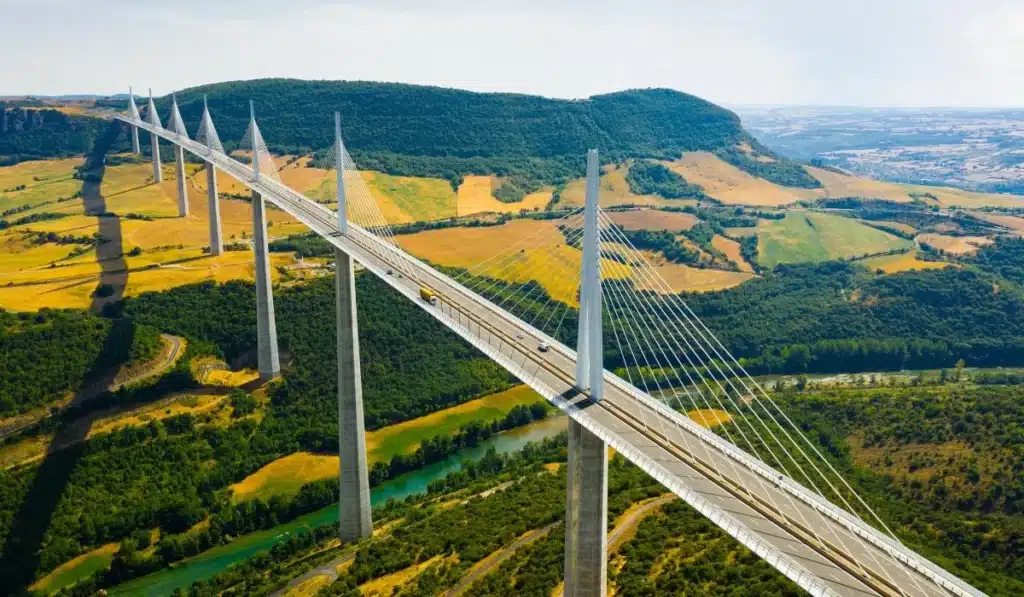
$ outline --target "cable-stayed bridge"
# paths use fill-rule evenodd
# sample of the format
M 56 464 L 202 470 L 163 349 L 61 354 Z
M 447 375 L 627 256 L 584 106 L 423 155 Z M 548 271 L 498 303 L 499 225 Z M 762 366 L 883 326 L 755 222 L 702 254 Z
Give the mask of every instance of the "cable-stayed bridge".
M 158 138 L 175 145 L 179 215 L 188 215 L 184 150 L 206 162 L 212 254 L 221 253 L 221 238 L 215 169 L 232 176 L 252 190 L 260 373 L 267 378 L 280 374 L 267 245 L 266 201 L 289 214 L 335 246 L 337 284 L 340 477 L 340 534 L 345 541 L 372 533 L 365 451 L 353 267 L 354 260 L 555 404 L 570 416 L 565 571 L 566 596 L 606 594 L 607 447 L 614 448 L 807 592 L 824 596 L 978 596 L 983 594 L 903 545 L 830 461 L 740 365 L 599 206 L 599 164 L 596 149 L 588 153 L 586 207 L 566 213 L 542 229 L 469 268 L 445 273 L 401 249 L 343 144 L 339 117 L 335 115 L 335 143 L 326 160 L 336 163 L 337 204 L 332 209 L 282 185 L 253 114 L 243 142 L 249 164 L 227 154 L 205 109 L 195 139 L 190 138 L 174 100 L 167 128 L 162 125 L 151 97 L 143 119 L 131 95 L 128 115 L 116 117 L 130 128 L 136 152 L 140 129 L 151 134 L 155 180 L 162 180 Z M 734 419 L 714 431 L 693 421 L 687 411 Z M 623 364 L 621 377 L 603 368 L 606 355 Z M 575 350 L 560 340 L 575 326 Z M 541 275 L 556 282 L 546 288 L 533 281 Z

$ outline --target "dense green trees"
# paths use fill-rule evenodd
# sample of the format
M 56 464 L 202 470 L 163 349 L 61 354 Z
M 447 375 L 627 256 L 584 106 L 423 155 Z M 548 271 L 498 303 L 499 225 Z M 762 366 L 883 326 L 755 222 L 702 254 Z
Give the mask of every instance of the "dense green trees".
M 151 327 L 134 325 L 131 321 L 110 320 L 94 316 L 82 311 L 45 309 L 36 313 L 9 313 L 0 308 L 0 415 L 12 415 L 52 402 L 66 392 L 77 392 L 90 379 L 98 381 L 100 376 L 113 377 L 113 372 L 121 365 L 145 362 L 157 355 L 160 347 L 159 333 Z
M 821 182 L 814 177 L 800 164 L 792 160 L 775 154 L 756 141 L 750 140 L 752 150 L 748 152 L 735 145 L 728 146 L 717 149 L 714 153 L 721 159 L 753 175 L 770 181 L 783 186 L 806 188 L 821 188 Z
M 242 139 L 248 123 L 248 100 L 253 99 L 264 136 L 271 145 L 320 149 L 333 143 L 332 112 L 341 111 L 346 147 L 359 152 L 385 152 L 418 156 L 494 157 L 499 156 L 545 157 L 571 155 L 582 161 L 588 148 L 597 147 L 606 152 L 673 157 L 685 150 L 714 149 L 746 137 L 736 115 L 722 108 L 688 94 L 664 89 L 634 90 L 595 96 L 585 101 L 570 101 L 514 94 L 480 93 L 435 87 L 385 83 L 267 79 L 207 85 L 177 92 L 177 98 L 184 120 L 193 128 L 200 118 L 205 93 L 222 141 Z M 170 97 L 158 98 L 157 109 L 163 115 L 169 112 Z
M 886 370 L 912 366 L 938 367 L 951 365 L 961 358 L 974 365 L 992 366 L 1024 363 L 1024 327 L 1018 314 L 1024 311 L 1024 298 L 1010 288 L 1000 289 L 997 279 L 969 269 L 948 268 L 876 277 L 857 265 L 836 262 L 816 265 L 778 266 L 773 273 L 720 293 L 694 294 L 686 299 L 691 308 L 719 337 L 735 356 L 751 359 L 767 356 L 766 363 L 788 346 L 803 345 L 811 349 L 811 359 L 805 362 L 810 371 L 856 370 L 840 363 L 845 357 L 874 366 L 889 363 Z
M 687 182 L 682 176 L 659 163 L 648 160 L 636 160 L 630 165 L 626 178 L 632 192 L 641 195 L 654 194 L 670 199 L 690 198 L 699 199 L 706 198 L 701 186 Z
M 991 272 L 1019 284 L 1024 284 L 1024 239 L 1012 237 L 999 237 L 995 243 L 978 251 L 973 258 L 967 259 L 984 271 Z
M 0 165 L 6 165 L 24 160 L 64 156 L 85 153 L 91 148 L 94 140 L 107 124 L 102 118 L 66 114 L 54 109 L 44 108 L 28 108 L 0 103 Z

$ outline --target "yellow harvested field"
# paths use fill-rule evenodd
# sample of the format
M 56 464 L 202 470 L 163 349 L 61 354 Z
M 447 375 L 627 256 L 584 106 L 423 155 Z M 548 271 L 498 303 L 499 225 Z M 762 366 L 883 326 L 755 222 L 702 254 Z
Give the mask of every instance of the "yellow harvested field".
M 740 244 L 736 241 L 716 234 L 712 240 L 712 246 L 725 254 L 728 259 L 737 265 L 742 272 L 753 273 L 753 268 L 742 256 Z
M 634 209 L 636 210 L 609 212 L 609 217 L 616 225 L 629 230 L 666 230 L 674 232 L 688 230 L 697 224 L 699 220 L 696 216 L 687 213 L 664 211 L 649 209 Z
M 708 428 L 717 426 L 732 421 L 731 415 L 723 410 L 715 409 L 702 409 L 688 412 L 689 418 L 700 425 Z
M 665 162 L 665 165 L 682 176 L 688 182 L 701 185 L 706 194 L 726 204 L 740 204 L 764 206 L 780 206 L 807 199 L 812 200 L 820 196 L 820 192 L 810 189 L 784 187 L 751 175 L 724 161 L 710 152 L 685 152 L 681 159 L 673 162 Z
M 515 220 L 499 226 L 440 229 L 399 236 L 398 243 L 410 253 L 437 264 L 467 269 L 476 274 L 494 277 L 511 282 L 538 281 L 556 300 L 576 305 L 576 273 L 579 269 L 582 255 L 579 250 L 568 246 L 554 221 Z M 748 273 L 694 268 L 683 264 L 669 263 L 659 256 L 648 252 L 642 253 L 666 281 L 674 292 L 718 290 L 735 286 L 754 276 Z M 623 278 L 630 274 L 632 266 L 603 259 L 601 266 L 605 278 Z M 606 242 L 604 250 L 619 250 L 620 254 L 627 249 Z M 658 285 L 650 282 L 651 289 Z
M 708 195 L 726 204 L 740 204 L 764 206 L 783 206 L 802 200 L 812 200 L 824 197 L 841 197 L 856 196 L 882 199 L 899 202 L 909 202 L 913 200 L 909 193 L 931 194 L 942 204 L 969 207 L 991 206 L 1024 207 L 1024 197 L 1018 196 L 974 192 L 945 187 L 935 187 L 885 182 L 806 166 L 807 171 L 822 183 L 822 189 L 807 189 L 781 186 L 747 173 L 708 152 L 688 152 L 675 162 L 664 162 L 666 166 L 680 174 L 689 182 L 701 185 Z
M 227 387 L 239 387 L 259 379 L 259 370 L 245 369 L 238 371 L 234 371 L 223 369 L 215 369 L 207 373 L 203 382 L 208 385 Z
M 1024 233 L 1024 218 L 1016 216 L 999 214 L 979 211 L 970 211 L 970 215 L 1009 229 L 1019 233 Z
M 977 236 L 966 236 L 960 237 L 931 233 L 920 234 L 916 239 L 918 242 L 926 244 L 940 250 L 957 255 L 966 254 L 976 252 L 978 248 L 991 244 L 993 241 L 989 238 Z
M 208 207 L 205 190 L 205 173 L 192 164 L 188 166 L 191 177 L 188 184 L 190 216 L 177 218 L 177 195 L 173 164 L 165 168 L 166 180 L 160 184 L 153 184 L 151 167 L 147 164 L 126 163 L 106 168 L 100 191 L 104 199 L 104 211 L 116 213 L 119 217 L 100 217 L 85 215 L 82 200 L 43 206 L 37 210 L 68 213 L 67 217 L 11 227 L 0 234 L 0 307 L 15 310 L 34 310 L 44 307 L 65 308 L 85 308 L 93 302 L 92 293 L 100 282 L 124 287 L 126 296 L 206 280 L 253 279 L 253 254 L 248 251 L 232 251 L 218 257 L 206 256 L 201 249 L 209 243 Z M 242 201 L 222 199 L 220 203 L 225 243 L 246 242 L 252 231 L 251 204 Z M 52 233 L 63 236 L 84 237 L 99 236 L 107 241 L 99 250 L 103 260 L 99 263 L 96 248 L 73 257 L 71 253 L 84 245 L 51 243 L 34 244 L 32 233 Z M 271 209 L 267 214 L 272 238 L 303 232 L 305 227 L 283 212 Z M 273 254 L 273 266 L 289 264 L 293 259 L 288 254 Z M 129 213 L 154 219 L 129 218 Z M 128 256 L 135 249 L 143 251 L 140 255 Z M 219 183 L 229 178 L 220 172 Z M 275 266 L 271 276 L 279 276 Z
M 59 199 L 71 197 L 82 188 L 82 181 L 73 178 L 74 169 L 85 161 L 81 158 L 69 158 L 52 160 L 26 161 L 10 166 L 0 167 L 0 212 L 25 205 L 35 205 L 45 202 L 55 202 Z M 65 204 L 54 203 L 47 206 L 47 211 L 55 211 L 57 207 Z M 13 190 L 23 184 L 26 189 Z
M 678 199 L 668 200 L 656 195 L 637 195 L 632 192 L 625 177 L 628 169 L 619 165 L 607 165 L 602 167 L 602 174 L 600 180 L 600 206 L 607 207 L 622 205 L 677 206 L 696 205 L 696 200 Z M 583 206 L 585 198 L 585 179 L 578 179 L 567 184 L 560 196 L 559 206 Z
M 429 559 L 394 573 L 374 579 L 359 586 L 359 591 L 363 597 L 386 597 L 391 595 L 398 589 L 414 579 L 427 568 L 442 561 L 443 556 L 437 555 Z M 450 559 L 455 556 L 451 556 L 444 559 Z
M 280 180 L 283 184 L 299 192 L 304 194 L 318 188 L 327 180 L 335 177 L 335 170 L 331 170 L 309 167 L 310 157 L 306 156 L 298 158 L 291 163 L 286 163 L 294 156 L 286 156 L 278 159 Z
M 891 255 L 887 255 L 868 258 L 857 262 L 872 270 L 881 270 L 887 274 L 913 270 L 936 269 L 940 269 L 952 265 L 946 262 L 924 261 L 919 259 L 916 251 L 910 251 L 910 252 Z
M 147 258 L 146 252 L 139 258 L 127 258 L 128 271 L 115 260 L 113 266 L 118 270 L 102 273 L 99 263 L 78 261 L 72 265 L 53 269 L 45 268 L 8 273 L 0 271 L 0 307 L 15 311 L 33 311 L 42 308 L 88 308 L 93 299 L 91 295 L 101 280 L 125 285 L 125 296 L 139 295 L 143 292 L 164 290 L 180 285 L 210 280 L 221 282 L 237 279 L 255 279 L 252 252 L 229 252 L 217 257 L 206 256 L 193 249 L 193 258 L 183 263 L 167 263 L 154 268 L 142 265 L 142 269 L 131 269 L 133 260 Z M 276 253 L 271 256 L 271 276 L 276 281 L 279 276 L 276 266 L 291 263 L 292 257 L 287 254 Z
M 674 292 L 707 292 L 728 289 L 739 285 L 757 276 L 749 273 L 696 268 L 683 264 L 667 263 L 653 266 L 659 275 L 665 280 Z M 641 288 L 663 292 L 663 288 L 658 287 L 654 284 L 645 284 Z
M 366 433 L 367 457 L 370 466 L 377 462 L 390 460 L 393 456 L 414 451 L 422 441 L 440 435 L 448 435 L 474 420 L 488 421 L 502 418 L 516 406 L 533 404 L 543 399 L 526 385 L 520 385 L 424 416 Z M 235 502 L 257 498 L 267 499 L 274 495 L 291 495 L 297 492 L 304 483 L 336 477 L 340 468 L 337 455 L 322 455 L 300 452 L 277 459 L 231 487 Z
M 806 167 L 808 171 L 823 184 L 827 196 L 833 197 L 856 196 L 879 198 L 900 202 L 912 202 L 911 193 L 923 195 L 927 193 L 937 198 L 938 202 L 945 205 L 968 207 L 994 206 L 1013 207 L 1024 207 L 1024 197 L 1012 195 L 973 192 L 947 187 L 938 187 L 877 181 L 862 177 L 842 174 L 828 170 L 811 167 Z M 924 198 L 925 202 L 934 203 L 932 199 Z
M 528 194 L 520 202 L 510 203 L 503 203 L 492 195 L 501 183 L 496 176 L 482 176 L 470 175 L 465 177 L 459 187 L 457 195 L 457 216 L 465 216 L 483 213 L 517 213 L 523 210 L 539 210 L 544 208 L 551 199 L 553 193 L 549 190 L 543 190 Z
M 197 396 L 183 396 L 168 404 L 163 401 L 141 407 L 133 411 L 119 413 L 115 411 L 108 417 L 106 412 L 97 414 L 101 418 L 91 424 L 89 428 L 87 437 L 92 437 L 126 428 L 145 425 L 152 421 L 183 414 L 197 415 L 214 411 L 221 407 L 226 401 L 226 396 L 206 395 Z
M 418 257 L 443 265 L 469 269 L 475 273 L 499 278 L 511 282 L 535 279 L 557 300 L 575 305 L 575 287 L 569 274 L 579 270 L 582 253 L 578 250 L 567 246 L 563 236 L 553 221 L 514 220 L 500 226 L 456 228 L 425 231 L 410 235 L 400 235 L 397 239 L 402 247 Z M 473 267 L 491 259 L 482 269 Z M 496 259 L 490 258 L 504 254 Z
M 285 597 L 312 597 L 318 594 L 320 590 L 333 582 L 331 576 L 326 574 L 314 576 L 304 581 L 285 593 Z
M 833 197 L 848 197 L 852 196 L 876 198 L 899 202 L 909 202 L 913 200 L 908 193 L 913 189 L 908 186 L 874 180 L 857 176 L 846 175 L 824 169 L 808 167 L 810 174 L 819 180 L 827 191 L 823 195 Z

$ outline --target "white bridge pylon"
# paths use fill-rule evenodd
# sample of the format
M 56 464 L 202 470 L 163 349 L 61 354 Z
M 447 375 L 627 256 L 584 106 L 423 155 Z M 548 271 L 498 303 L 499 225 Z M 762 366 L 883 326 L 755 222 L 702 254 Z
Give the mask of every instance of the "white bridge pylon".
M 568 245 L 582 244 L 582 267 L 559 279 L 570 285 L 581 278 L 579 354 L 559 340 L 564 320 L 572 320 L 572 288 L 555 300 L 550 290 L 520 276 L 525 252 L 513 245 L 486 266 L 451 277 L 401 250 L 340 140 L 340 122 L 332 157 L 340 164 L 337 199 L 345 218 L 284 185 L 263 166 L 273 162 L 252 116 L 247 139 L 254 159 L 246 165 L 215 148 L 161 127 L 150 100 L 150 122 L 131 114 L 116 118 L 136 128 L 183 148 L 249 187 L 260 202 L 269 201 L 298 220 L 399 292 L 569 414 L 579 444 L 577 496 L 581 507 L 591 493 L 602 497 L 572 514 L 573 494 L 567 496 L 566 580 L 574 595 L 601 595 L 604 591 L 604 562 L 595 565 L 594 554 L 604 550 L 604 465 L 587 457 L 614 448 L 811 595 L 979 596 L 983 594 L 901 544 L 858 494 L 727 352 L 721 343 L 665 283 L 609 215 L 597 206 L 598 155 L 588 154 L 588 199 L 580 232 L 578 209 L 556 222 Z M 693 422 L 684 412 L 698 408 L 725 410 L 737 420 L 725 438 Z M 602 358 L 611 352 L 620 355 L 627 380 L 603 369 Z M 262 333 L 267 313 L 274 313 L 269 278 L 260 293 L 271 299 L 258 317 Z M 260 353 L 276 349 L 276 339 L 260 333 Z M 359 509 L 351 517 L 360 536 L 366 532 Z M 254 247 L 258 260 L 266 258 L 265 229 L 262 241 Z M 339 354 L 339 376 L 352 356 Z M 354 300 L 349 311 L 339 304 L 339 315 L 355 312 Z M 358 479 L 349 495 L 360 496 Z

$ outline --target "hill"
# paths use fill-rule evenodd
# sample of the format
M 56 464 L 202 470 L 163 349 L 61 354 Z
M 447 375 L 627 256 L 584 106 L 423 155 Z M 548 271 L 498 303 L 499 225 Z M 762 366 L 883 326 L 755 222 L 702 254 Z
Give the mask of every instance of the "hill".
M 796 163 L 773 154 L 744 131 L 734 113 L 689 94 L 666 89 L 625 90 L 574 101 L 508 93 L 482 93 L 428 86 L 356 81 L 307 81 L 291 79 L 262 79 L 211 84 L 180 91 L 177 95 L 183 118 L 192 130 L 198 125 L 206 95 L 221 137 L 229 148 L 244 136 L 249 116 L 249 100 L 254 101 L 264 135 L 274 149 L 283 152 L 308 151 L 329 147 L 333 140 L 333 111 L 341 111 L 346 142 L 363 166 L 393 174 L 442 177 L 455 182 L 468 174 L 517 175 L 525 192 L 538 190 L 537 182 L 558 183 L 582 175 L 581 157 L 588 148 L 599 148 L 605 161 L 634 157 L 677 159 L 685 151 L 710 151 L 743 170 L 783 185 L 816 188 L 821 184 Z M 9 105 L 10 120 L 37 122 L 30 130 L 20 124 L 17 130 L 0 127 L 0 155 L 8 155 L 7 161 L 85 151 L 102 123 L 77 109 L 74 116 L 55 110 Z M 127 110 L 124 97 L 96 101 L 91 115 Z M 162 120 L 167 120 L 172 99 L 168 95 L 155 101 Z
M 346 144 L 350 149 L 363 152 L 389 152 L 404 155 L 471 157 L 551 157 L 569 155 L 579 158 L 590 147 L 630 155 L 673 155 L 685 150 L 716 149 L 747 138 L 735 114 L 692 95 L 664 89 L 624 91 L 573 101 L 504 93 L 480 93 L 444 88 L 390 83 L 267 79 L 211 84 L 181 91 L 176 95 L 186 123 L 197 123 L 201 115 L 203 94 L 207 95 L 222 140 L 242 139 L 249 121 L 249 100 L 253 100 L 265 139 L 277 145 L 315 149 L 328 147 L 333 141 L 333 111 L 341 111 Z M 169 112 L 170 96 L 156 99 L 157 110 L 163 115 Z

